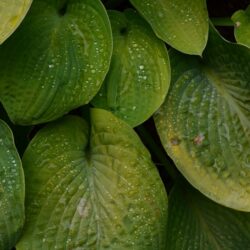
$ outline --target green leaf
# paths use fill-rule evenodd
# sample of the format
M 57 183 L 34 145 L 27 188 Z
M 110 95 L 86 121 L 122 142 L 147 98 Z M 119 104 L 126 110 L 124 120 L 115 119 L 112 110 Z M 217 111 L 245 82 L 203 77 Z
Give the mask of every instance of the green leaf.
M 98 91 L 105 77 L 108 70 L 111 58 L 112 48 L 112 36 L 111 29 L 107 14 L 100 0 L 79 0 L 69 1 L 63 0 L 36 0 L 33 4 L 29 13 L 20 27 L 8 41 L 0 47 L 0 98 L 12 121 L 22 125 L 36 124 L 53 120 L 59 117 L 73 109 L 89 102 Z
M 148 24 L 133 10 L 127 10 L 123 13 L 114 10 L 109 12 L 113 34 L 114 44 L 114 49 L 110 69 L 105 81 L 98 94 L 94 99 L 92 103 L 97 107 L 107 109 L 111 111 L 119 117 L 127 122 L 132 126 L 136 126 L 148 119 L 160 106 L 164 100 L 170 84 L 170 69 L 168 53 L 163 42 L 156 37 Z
M 171 192 L 169 199 L 169 214 L 167 236 L 166 234 L 168 245 L 166 250 L 178 250 L 182 249 L 203 250 L 227 250 L 248 249 L 250 244 L 250 214 L 233 210 L 219 205 L 213 202 L 201 194 L 196 190 L 192 188 L 186 183 L 177 183 Z
M 201 55 L 207 43 L 208 29 L 208 15 L 206 7 L 206 0 L 167 0 L 169 1 L 161 0 L 129 0 L 134 6 L 150 24 L 157 35 L 157 36 L 176 49 L 184 53 L 197 55 Z
M 236 11 L 233 15 L 232 18 L 233 23 L 234 21 L 235 26 L 234 31 L 235 37 L 238 43 L 248 46 L 250 49 L 250 4 L 247 9 L 245 11 L 241 10 Z
M 166 244 L 165 238 L 167 221 L 167 196 L 163 184 L 157 171 L 150 158 L 149 154 L 134 131 L 126 124 L 107 111 L 93 108 L 90 113 L 90 125 L 80 117 L 68 116 L 46 126 L 33 138 L 24 155 L 23 162 L 26 175 L 27 192 L 26 201 L 26 223 L 22 238 L 17 247 L 18 250 L 48 249 L 86 249 L 90 250 L 109 249 L 134 249 L 149 250 L 154 249 L 165 250 Z
M 1 0 L 0 3 L 0 45 L 13 33 L 20 24 L 27 13 L 31 5 L 32 1 L 33 0 Z
M 202 60 L 196 57 L 186 56 L 174 51 L 169 55 L 173 72 L 173 79 L 169 93 L 164 104 L 155 117 L 156 126 L 162 142 L 168 154 L 174 161 L 177 167 L 193 186 L 215 201 L 229 207 L 245 211 L 250 211 L 250 187 L 249 183 L 250 177 L 250 98 L 250 50 L 243 46 L 227 42 L 221 38 L 217 32 L 211 29 L 209 41 Z
M 15 147 L 12 133 L 8 126 L 0 119 L 0 250 L 8 250 L 12 248 L 15 244 L 20 235 L 21 231 L 24 221 L 24 179 L 21 161 Z
M 0 116 L 3 121 L 8 125 L 12 132 L 15 139 L 15 145 L 20 156 L 20 158 L 23 154 L 29 143 L 29 136 L 33 129 L 33 127 L 31 126 L 19 126 L 12 123 L 9 118 L 6 112 L 1 104 L 0 105 Z

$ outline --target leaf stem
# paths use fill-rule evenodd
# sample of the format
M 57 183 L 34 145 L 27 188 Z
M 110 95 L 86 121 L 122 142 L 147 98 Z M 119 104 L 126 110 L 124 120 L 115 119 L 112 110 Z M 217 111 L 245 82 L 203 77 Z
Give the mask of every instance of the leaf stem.
M 212 23 L 216 26 L 234 27 L 232 26 L 234 26 L 234 22 L 228 17 L 224 18 L 218 17 L 213 17 L 215 18 L 211 18 Z
M 179 175 L 180 175 L 176 168 L 175 168 L 173 164 L 168 158 L 164 150 L 158 145 L 154 139 L 151 134 L 144 125 L 140 125 L 140 126 L 136 128 L 137 131 L 143 139 L 144 143 L 145 143 L 149 150 L 157 159 L 164 167 L 167 172 L 172 180 L 176 180 Z

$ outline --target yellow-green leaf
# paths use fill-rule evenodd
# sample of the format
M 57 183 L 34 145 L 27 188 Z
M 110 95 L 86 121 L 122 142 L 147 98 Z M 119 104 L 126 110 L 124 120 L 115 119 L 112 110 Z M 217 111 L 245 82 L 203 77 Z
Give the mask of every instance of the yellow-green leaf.
M 80 117 L 68 116 L 46 126 L 33 138 L 24 155 L 23 162 L 26 175 L 26 222 L 21 240 L 17 246 L 17 250 L 52 249 L 81 249 L 96 250 L 107 249 L 111 250 L 126 249 L 149 250 L 155 249 L 165 250 L 166 246 L 165 238 L 167 221 L 167 196 L 163 184 L 157 171 L 150 158 L 149 153 L 131 127 L 107 111 L 93 108 L 90 112 L 89 124 Z
M 248 46 L 250 49 L 250 4 L 247 9 L 245 11 L 243 10 L 239 10 L 234 13 L 232 17 L 232 19 L 235 25 L 234 31 L 235 37 L 238 43 Z
M 207 43 L 208 31 L 208 15 L 206 7 L 206 0 L 136 0 L 129 0 L 134 6 L 150 24 L 157 35 L 157 36 L 176 49 L 184 53 L 197 55 L 201 55 Z
M 2 44 L 16 29 L 20 24 L 31 6 L 32 0 L 1 0 L 0 3 L 0 44 Z
M 227 42 L 215 31 L 211 29 L 208 44 L 202 59 L 190 56 L 185 56 L 177 52 L 172 52 L 170 58 L 173 71 L 173 77 L 169 93 L 164 104 L 155 117 L 157 128 L 166 151 L 174 161 L 176 165 L 190 183 L 210 198 L 219 203 L 232 208 L 245 211 L 250 211 L 250 97 L 250 50 L 244 46 Z

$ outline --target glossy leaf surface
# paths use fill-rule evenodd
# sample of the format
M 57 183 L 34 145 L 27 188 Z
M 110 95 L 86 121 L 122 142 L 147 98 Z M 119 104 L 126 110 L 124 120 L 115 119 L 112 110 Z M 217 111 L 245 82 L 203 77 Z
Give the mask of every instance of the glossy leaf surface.
M 1 0 L 0 3 L 0 44 L 2 44 L 16 29 L 20 24 L 25 16 L 30 7 L 32 0 Z
M 233 14 L 232 19 L 235 24 L 235 28 L 234 31 L 235 37 L 238 43 L 248 46 L 250 49 L 250 4 L 247 9 L 245 11 L 241 10 L 238 11 Z
M 107 111 L 96 109 L 92 109 L 90 115 L 90 125 L 80 117 L 68 116 L 48 125 L 39 132 L 31 142 L 23 158 L 27 187 L 26 212 L 26 223 L 23 236 L 17 247 L 18 250 L 49 249 L 91 249 L 95 250 L 104 249 L 154 249 L 165 250 L 166 244 L 165 237 L 167 220 L 167 197 L 163 184 L 157 171 L 150 158 L 149 154 L 134 131 L 126 124 Z
M 177 167 L 189 181 L 194 186 L 210 198 L 226 206 L 240 210 L 250 211 L 250 117 L 250 50 L 246 47 L 223 40 L 216 31 L 211 30 L 209 41 L 202 60 L 195 57 L 186 57 L 174 51 L 170 57 L 173 71 L 170 92 L 164 104 L 155 117 L 155 121 L 163 144 L 167 152 L 174 161 Z
M 32 5 L 29 13 L 20 27 L 10 39 L 0 49 L 0 98 L 8 114 L 13 122 L 24 125 L 35 124 L 41 123 L 53 120 L 59 117 L 73 109 L 89 102 L 98 91 L 103 81 L 108 70 L 111 57 L 112 45 L 112 37 L 110 25 L 107 14 L 100 0 L 36 0 Z
M 213 202 L 186 183 L 177 183 L 173 190 L 171 192 L 169 199 L 169 214 L 167 236 L 166 234 L 168 245 L 166 250 L 178 250 L 182 249 L 203 250 L 225 250 L 248 249 L 250 242 L 250 213 L 241 212 L 230 209 Z
M 92 102 L 96 107 L 108 109 L 127 122 L 132 126 L 138 125 L 147 119 L 157 110 L 164 100 L 170 83 L 170 68 L 168 54 L 164 43 L 155 36 L 150 26 L 133 10 L 128 10 L 123 13 L 116 11 L 110 11 L 109 15 L 111 22 L 113 32 L 114 48 L 110 69 L 103 86 Z
M 19 238 L 24 221 L 24 179 L 21 161 L 17 152 L 14 142 L 13 136 L 11 131 L 7 125 L 0 119 L 0 250 L 8 250 L 15 246 L 17 239 Z
M 169 1 L 161 0 L 129 0 L 134 6 L 150 24 L 157 35 L 157 36 L 176 49 L 184 53 L 197 55 L 201 55 L 207 43 L 208 29 L 208 15 L 206 7 L 206 0 L 167 0 Z

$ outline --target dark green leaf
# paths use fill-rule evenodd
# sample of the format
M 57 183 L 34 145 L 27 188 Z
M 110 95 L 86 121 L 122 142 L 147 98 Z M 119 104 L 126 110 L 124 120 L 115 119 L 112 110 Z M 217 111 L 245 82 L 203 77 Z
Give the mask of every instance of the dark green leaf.
M 198 192 L 185 182 L 186 183 L 178 183 L 171 192 L 169 199 L 169 214 L 167 235 L 167 250 L 185 250 L 189 249 L 194 250 L 238 250 L 249 249 L 250 243 L 250 213 L 240 212 L 227 208 L 213 202 Z
M 29 13 L 20 27 L 8 41 L 0 47 L 0 98 L 12 121 L 16 123 L 25 125 L 30 124 L 36 124 L 56 119 L 71 110 L 84 104 L 89 102 L 98 91 L 103 81 L 108 70 L 111 58 L 112 42 L 111 29 L 107 14 L 100 0 L 76 0 L 72 1 L 68 0 L 36 0 L 32 5 Z
M 8 250 L 12 248 L 15 244 L 17 240 L 20 235 L 21 231 L 24 221 L 24 179 L 21 161 L 18 154 L 14 144 L 13 136 L 10 129 L 8 127 L 4 122 L 0 120 L 0 250 Z

